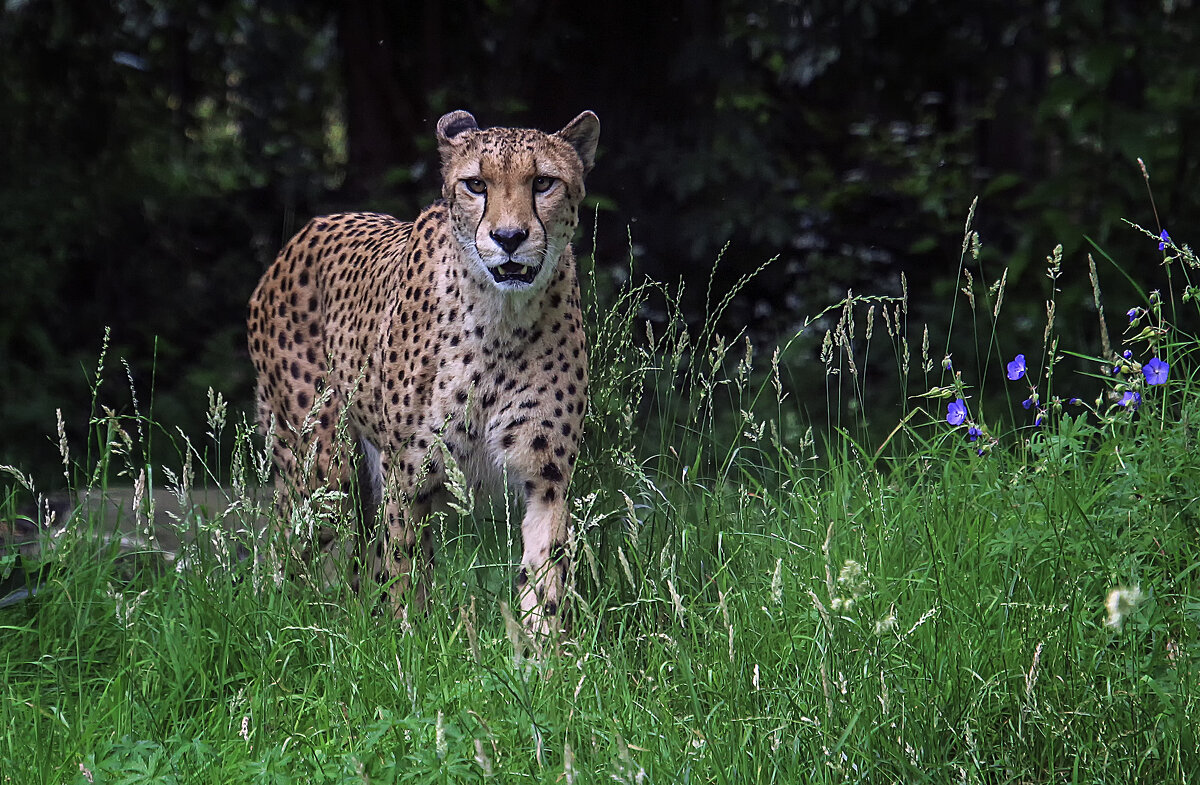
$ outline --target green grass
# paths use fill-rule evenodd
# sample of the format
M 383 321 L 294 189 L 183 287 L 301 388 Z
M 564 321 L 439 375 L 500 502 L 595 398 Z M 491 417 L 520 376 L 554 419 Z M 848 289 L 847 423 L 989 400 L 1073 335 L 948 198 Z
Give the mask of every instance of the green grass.
M 907 301 L 856 297 L 830 308 L 775 354 L 705 331 L 690 336 L 675 311 L 652 335 L 635 315 L 655 287 L 627 287 L 610 306 L 591 308 L 593 396 L 585 453 L 577 476 L 574 629 L 557 651 L 536 662 L 516 660 L 500 604 L 510 602 L 516 528 L 504 507 L 442 525 L 436 599 L 428 613 L 403 624 L 377 612 L 369 597 L 276 581 L 261 567 L 234 561 L 224 529 L 204 527 L 187 571 L 158 570 L 96 546 L 85 530 L 102 522 L 77 520 L 56 551 L 53 576 L 38 598 L 0 611 L 0 783 L 352 783 L 496 781 L 573 782 L 1190 782 L 1200 778 L 1200 395 L 1194 338 L 1175 327 L 1175 316 L 1195 310 L 1192 252 L 1181 245 L 1166 250 L 1177 298 L 1145 300 L 1139 323 L 1126 332 L 1127 370 L 1113 375 L 1111 357 L 1092 363 L 1093 376 L 1054 377 L 1059 348 L 1051 324 L 1043 347 L 1025 352 L 1046 418 L 1040 428 L 1020 405 L 1031 383 L 1006 380 L 995 337 L 1005 330 L 1003 310 L 980 283 L 958 306 L 980 340 L 979 358 L 956 357 L 954 366 L 989 368 L 986 379 L 947 370 L 907 320 Z M 98 415 L 90 457 L 69 457 L 68 473 L 81 488 L 122 472 L 183 491 L 191 484 L 232 484 L 230 515 L 255 515 L 244 488 L 261 480 L 262 456 L 243 423 L 229 436 L 215 398 L 210 434 L 195 444 L 139 416 Z M 869 444 L 858 435 L 867 379 L 909 391 L 888 438 Z M 787 371 L 826 377 L 831 401 L 857 413 L 812 431 Z M 1117 620 L 1106 615 L 1106 596 L 1119 587 L 1140 589 L 1140 599 Z M 1172 363 L 1167 384 L 1148 386 L 1136 367 L 1155 355 Z M 964 394 L 970 418 L 957 428 L 946 423 L 946 402 Z M 223 437 L 237 442 L 231 467 L 210 466 Z M 1137 412 L 1115 401 L 1128 388 L 1143 396 Z M 1088 393 L 1079 405 L 1054 396 L 1071 387 Z M 962 269 L 973 265 L 968 229 Z

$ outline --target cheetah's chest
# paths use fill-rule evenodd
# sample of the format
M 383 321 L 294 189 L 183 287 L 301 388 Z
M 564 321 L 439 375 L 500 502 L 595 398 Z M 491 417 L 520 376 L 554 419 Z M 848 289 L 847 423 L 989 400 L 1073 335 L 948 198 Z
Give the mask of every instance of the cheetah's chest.
M 442 484 L 449 455 L 474 489 L 497 490 L 506 480 L 505 453 L 516 446 L 512 434 L 534 417 L 542 418 L 547 385 L 535 374 L 535 359 L 554 355 L 554 345 L 563 340 L 538 327 L 548 314 L 547 301 L 561 302 L 561 295 L 543 293 L 520 300 L 476 287 L 447 263 L 412 285 L 402 272 L 402 285 L 390 284 L 393 294 L 372 327 L 377 333 L 351 414 L 359 435 L 385 454 L 398 456 L 396 469 L 417 487 Z

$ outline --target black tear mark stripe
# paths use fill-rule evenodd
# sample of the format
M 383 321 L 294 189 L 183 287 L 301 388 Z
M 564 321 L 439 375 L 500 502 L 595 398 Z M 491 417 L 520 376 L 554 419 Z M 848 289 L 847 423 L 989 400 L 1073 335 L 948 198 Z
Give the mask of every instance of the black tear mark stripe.
M 532 212 L 541 229 L 543 240 L 548 251 L 551 242 L 551 238 L 547 231 L 545 224 L 540 215 L 537 203 L 537 195 L 531 186 L 530 191 L 531 204 Z
M 483 194 L 484 198 L 483 210 L 481 212 L 479 220 L 477 223 L 476 228 L 472 237 L 472 245 L 474 245 L 476 249 L 476 255 L 479 256 L 477 242 L 476 238 L 478 237 L 480 229 L 486 217 L 488 208 L 488 202 L 490 194 L 490 190 L 486 189 Z

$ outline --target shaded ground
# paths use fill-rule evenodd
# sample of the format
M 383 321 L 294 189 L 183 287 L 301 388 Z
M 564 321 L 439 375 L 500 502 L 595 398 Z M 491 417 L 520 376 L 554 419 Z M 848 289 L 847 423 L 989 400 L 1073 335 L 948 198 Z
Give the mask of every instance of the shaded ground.
M 258 515 L 257 502 L 264 500 L 261 493 L 250 497 L 251 505 L 234 501 L 230 490 L 221 488 L 191 490 L 183 505 L 175 495 L 165 490 L 156 490 L 149 499 L 138 500 L 133 486 L 115 486 L 102 491 L 52 494 L 42 498 L 40 509 L 30 507 L 19 511 L 11 520 L 0 521 L 0 608 L 35 596 L 54 567 L 54 552 L 66 540 L 78 538 L 91 543 L 100 554 L 115 548 L 118 560 L 130 574 L 139 569 L 181 569 L 189 545 L 204 536 L 219 546 L 237 542 L 230 555 L 240 560 L 250 555 L 242 543 L 261 532 L 264 522 Z

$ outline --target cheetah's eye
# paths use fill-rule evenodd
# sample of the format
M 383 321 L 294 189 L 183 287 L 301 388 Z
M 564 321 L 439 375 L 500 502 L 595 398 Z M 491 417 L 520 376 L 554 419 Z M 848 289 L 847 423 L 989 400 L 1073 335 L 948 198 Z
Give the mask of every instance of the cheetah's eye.
M 552 187 L 555 182 L 555 178 L 548 176 L 539 176 L 534 178 L 532 187 L 535 193 L 545 193 Z
M 484 194 L 487 189 L 486 183 L 482 179 L 476 178 L 467 178 L 462 181 L 467 190 L 474 194 Z

